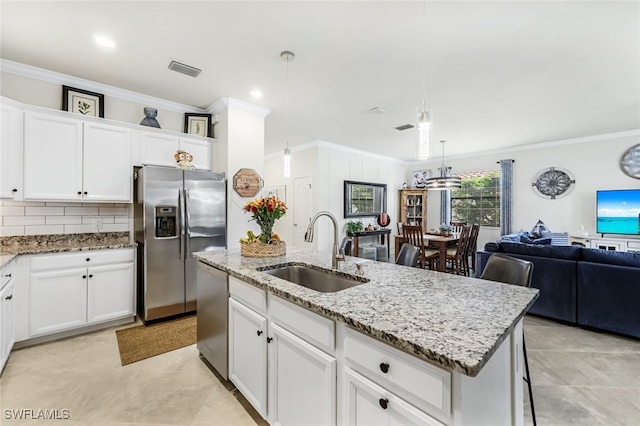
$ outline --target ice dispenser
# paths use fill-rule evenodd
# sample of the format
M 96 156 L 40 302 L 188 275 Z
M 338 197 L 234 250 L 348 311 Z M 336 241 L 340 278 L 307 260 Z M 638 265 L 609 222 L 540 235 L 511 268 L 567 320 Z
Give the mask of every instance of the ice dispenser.
M 166 238 L 177 237 L 177 228 L 176 224 L 177 216 L 177 206 L 155 206 L 155 238 Z

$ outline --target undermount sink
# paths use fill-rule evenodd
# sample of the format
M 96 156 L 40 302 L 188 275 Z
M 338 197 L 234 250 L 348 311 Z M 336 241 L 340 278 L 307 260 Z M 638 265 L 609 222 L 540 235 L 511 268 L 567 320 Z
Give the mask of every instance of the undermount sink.
M 312 268 L 302 265 L 290 265 L 271 269 L 265 268 L 260 271 L 276 277 L 299 285 L 319 292 L 337 292 L 343 290 L 369 282 L 367 278 L 353 276 L 319 268 Z

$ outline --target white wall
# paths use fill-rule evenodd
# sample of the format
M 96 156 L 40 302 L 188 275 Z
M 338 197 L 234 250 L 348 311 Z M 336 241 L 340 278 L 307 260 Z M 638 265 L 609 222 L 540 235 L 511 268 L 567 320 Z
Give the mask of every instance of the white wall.
M 0 95 L 26 104 L 60 110 L 62 102 L 62 85 L 43 81 L 3 72 L 0 75 Z M 144 117 L 143 107 L 152 107 L 158 109 L 158 114 L 156 118 L 162 129 L 183 132 L 184 113 L 158 108 L 153 105 L 145 105 L 105 95 L 105 109 L 104 118 L 128 123 L 139 124 Z
M 387 209 L 393 224 L 398 217 L 398 192 L 404 181 L 406 167 L 404 163 L 391 161 L 354 150 L 341 148 L 332 144 L 320 143 L 307 149 L 292 152 L 292 179 L 282 178 L 283 169 L 281 156 L 270 158 L 265 161 L 265 186 L 287 185 L 287 201 L 290 211 L 275 227 L 286 241 L 293 241 L 293 181 L 294 177 L 311 176 L 313 184 L 313 213 L 323 210 L 331 212 L 337 219 L 339 227 L 338 231 L 340 240 L 346 233 L 346 224 L 349 219 L 344 219 L 343 204 L 343 186 L 344 180 L 362 181 L 387 184 Z M 333 228 L 329 219 L 321 218 L 316 224 L 314 246 L 317 250 L 330 252 L 333 241 Z M 361 219 L 365 226 L 370 223 L 375 225 L 375 217 Z M 393 236 L 396 228 L 391 226 Z
M 513 232 L 520 230 L 530 230 L 540 218 L 553 232 L 579 233 L 582 224 L 591 234 L 595 234 L 596 219 L 595 194 L 598 189 L 621 189 L 640 188 L 640 180 L 631 178 L 624 174 L 620 167 L 620 158 L 627 149 L 639 143 L 640 131 L 635 135 L 609 135 L 590 139 L 598 139 L 586 142 L 561 144 L 554 146 L 546 145 L 538 148 L 460 158 L 445 159 L 445 164 L 452 167 L 454 174 L 482 170 L 499 169 L 498 161 L 502 159 L 513 159 L 514 180 Z M 568 170 L 575 177 L 576 183 L 569 195 L 553 200 L 540 197 L 533 191 L 531 183 L 539 172 L 550 167 L 556 167 Z M 428 195 L 428 228 L 435 227 L 439 222 L 440 196 L 434 191 L 435 196 Z M 479 238 L 479 248 L 487 241 L 493 241 L 499 238 L 499 229 L 485 229 Z M 442 159 L 419 165 L 411 165 L 407 170 L 430 169 L 437 171 Z

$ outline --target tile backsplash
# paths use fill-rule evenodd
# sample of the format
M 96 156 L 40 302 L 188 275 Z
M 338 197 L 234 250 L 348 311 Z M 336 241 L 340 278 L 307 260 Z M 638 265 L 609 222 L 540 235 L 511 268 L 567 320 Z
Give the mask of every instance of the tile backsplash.
M 52 202 L 12 201 L 0 201 L 0 236 L 94 233 L 99 232 L 122 232 L 131 231 L 132 219 L 132 209 L 131 204 L 110 203 L 74 203 Z

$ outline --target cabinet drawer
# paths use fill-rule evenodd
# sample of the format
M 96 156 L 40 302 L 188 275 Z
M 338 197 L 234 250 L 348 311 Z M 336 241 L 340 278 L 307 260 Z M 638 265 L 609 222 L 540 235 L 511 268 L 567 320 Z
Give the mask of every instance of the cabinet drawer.
M 14 274 L 14 260 L 12 260 L 8 266 L 6 266 L 0 270 L 0 290 L 7 284 L 10 282 Z
M 229 276 L 229 292 L 232 297 L 259 313 L 266 316 L 267 312 L 266 291 L 244 282 L 234 277 Z
M 43 255 L 34 255 L 31 261 L 31 271 L 38 271 L 60 269 L 80 267 L 87 267 L 105 264 L 122 263 L 134 262 L 134 253 L 133 249 L 114 249 L 112 250 L 104 250 L 86 251 L 75 253 L 63 253 Z
M 432 365 L 375 340 L 351 329 L 347 329 L 345 336 L 345 354 L 347 365 L 372 380 L 398 394 L 421 409 L 439 418 L 448 418 L 451 413 L 451 372 Z
M 306 341 L 322 350 L 331 354 L 335 353 L 335 322 L 329 319 L 286 301 L 269 293 L 269 310 L 271 320 Z

